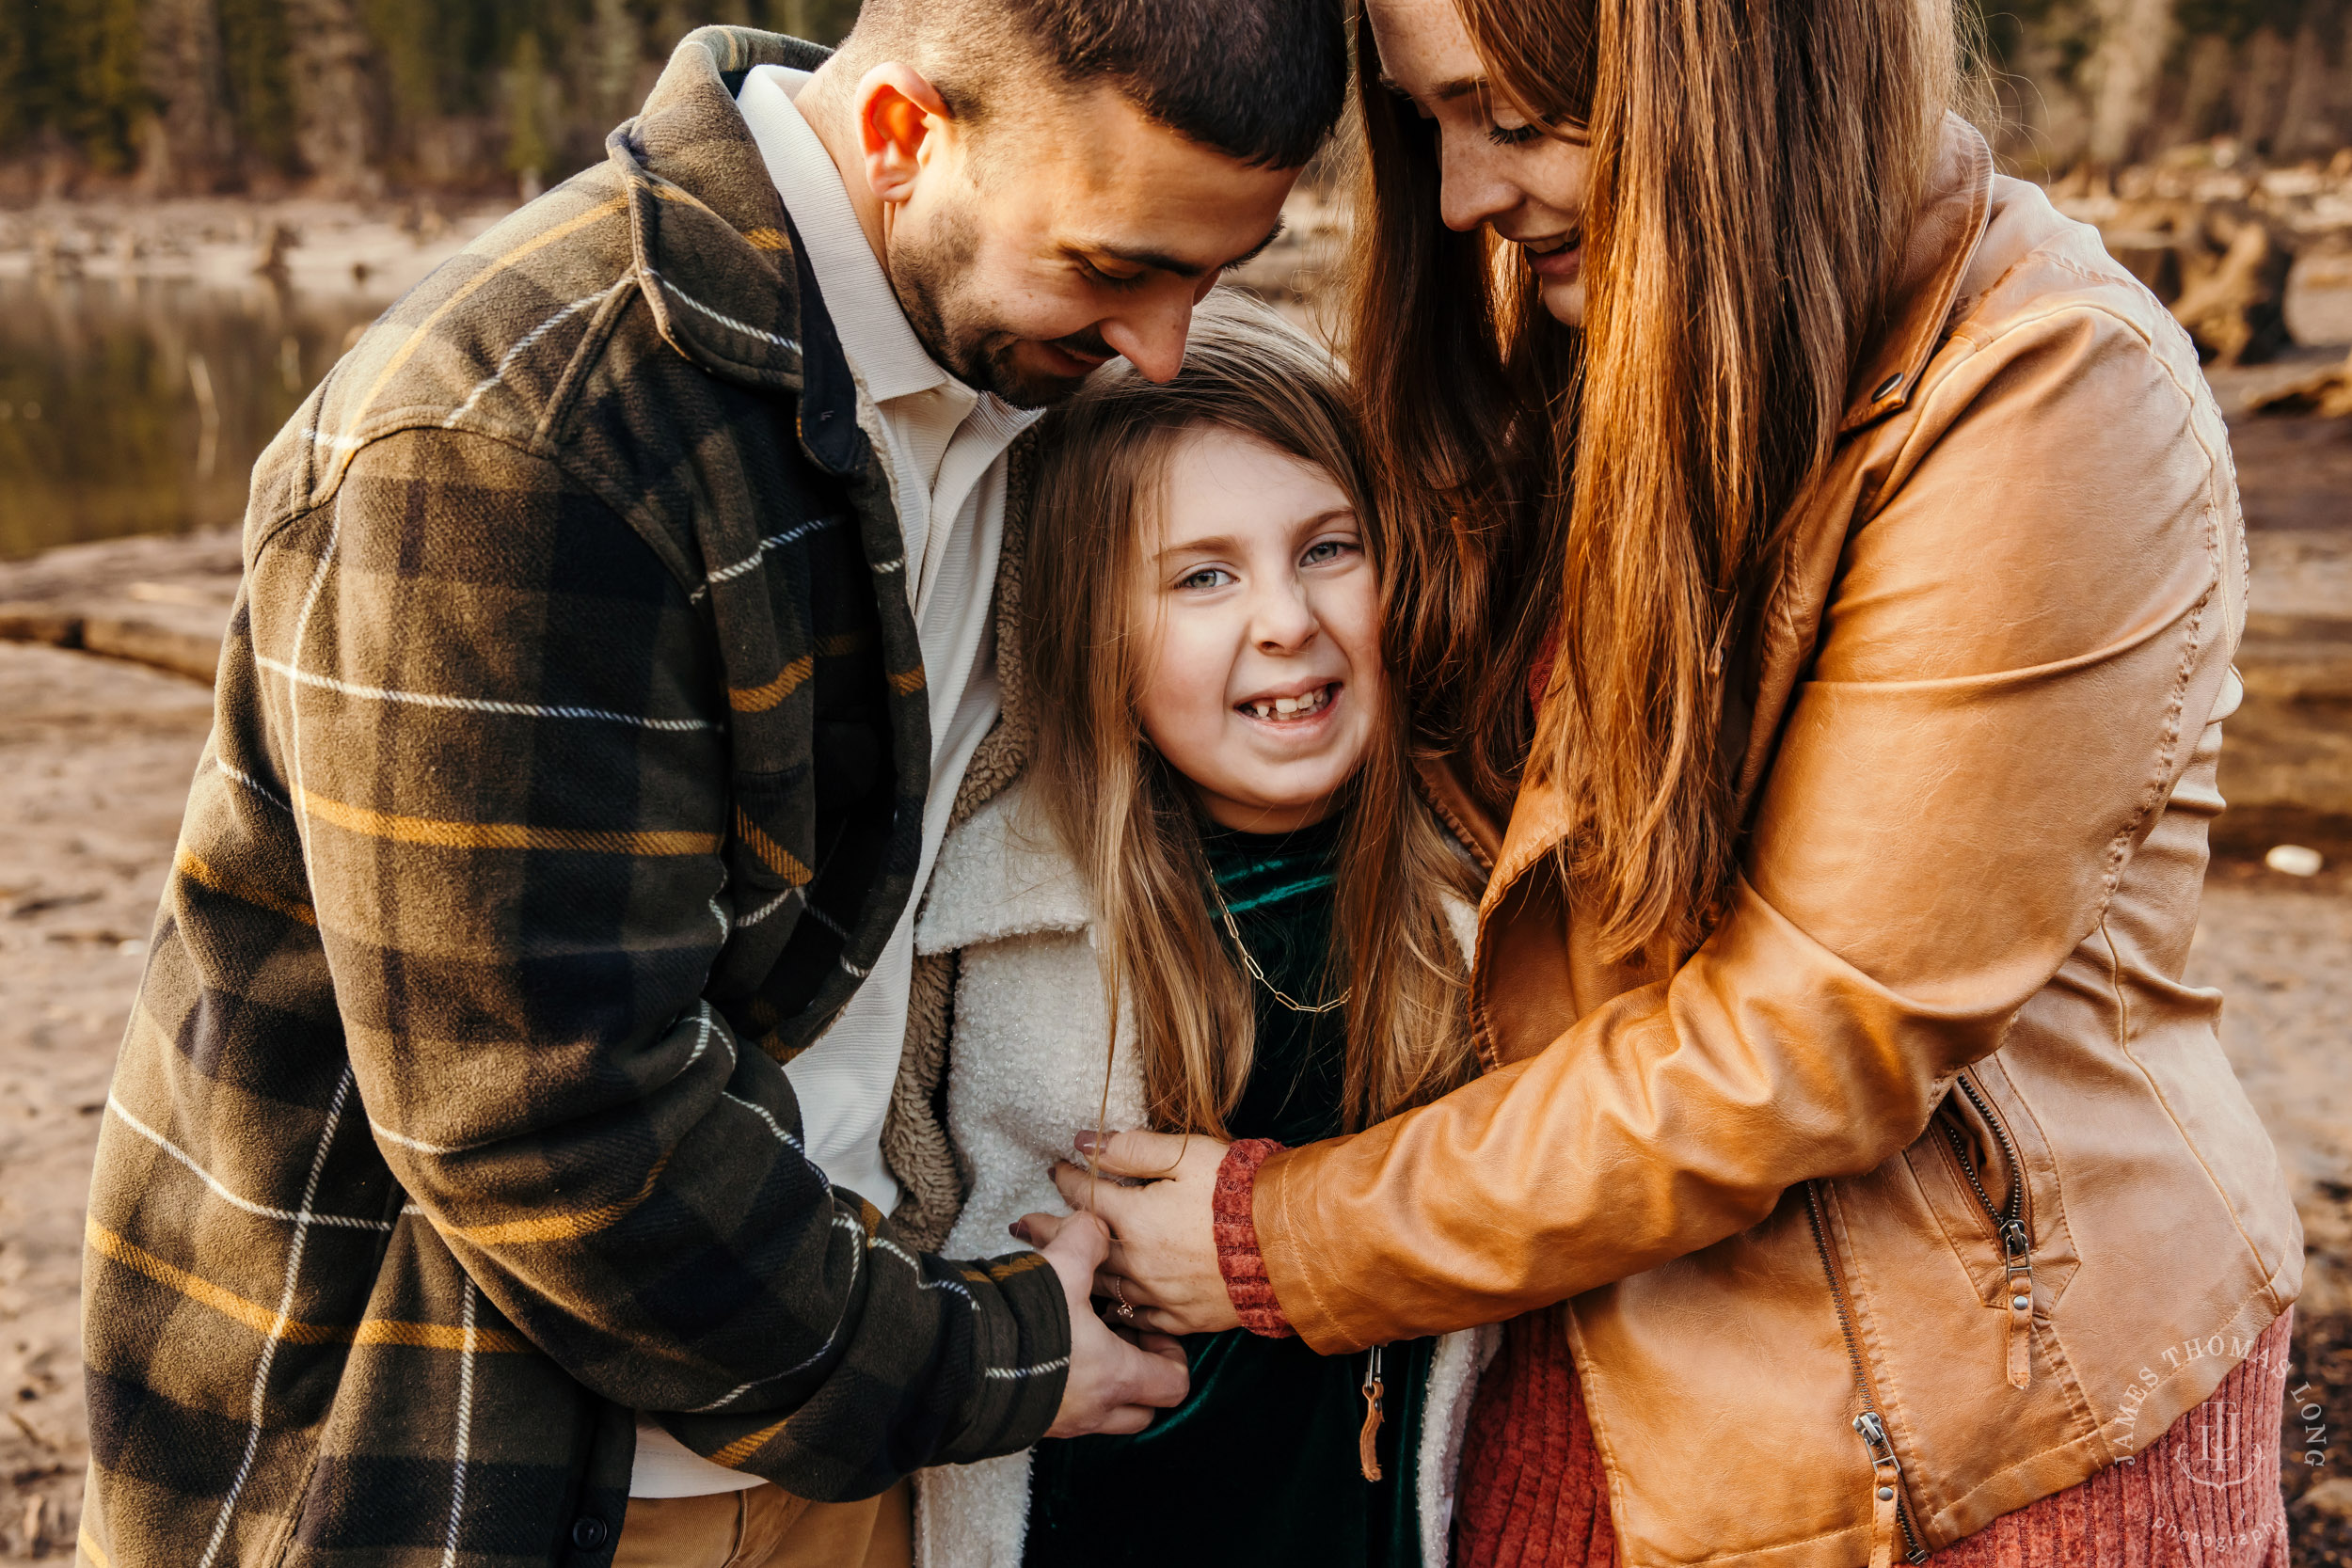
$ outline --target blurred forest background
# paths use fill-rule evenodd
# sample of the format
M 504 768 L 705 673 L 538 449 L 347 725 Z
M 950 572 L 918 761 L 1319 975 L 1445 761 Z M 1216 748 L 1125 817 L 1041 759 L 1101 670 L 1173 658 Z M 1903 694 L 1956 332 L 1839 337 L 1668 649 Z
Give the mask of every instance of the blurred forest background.
M 701 22 L 739 22 L 832 41 L 854 20 L 850 0 L 0 0 L 0 203 L 105 191 L 158 196 L 302 193 L 358 197 L 421 191 L 485 194 L 550 183 L 599 157 L 603 133 L 635 108 L 674 40 Z M 2328 156 L 2352 142 L 2352 3 L 2335 0 L 1986 0 L 1982 38 L 2000 95 L 2002 153 L 2014 169 L 2047 179 L 2082 166 L 2124 166 L 2193 143 L 2274 167 Z
M 360 197 L 405 191 L 478 193 L 553 182 L 600 157 L 604 132 L 635 111 L 676 39 L 706 22 L 746 24 L 825 41 L 838 40 L 854 19 L 857 0 L 0 0 L 0 202 L 127 188 L 151 196 L 304 193 Z

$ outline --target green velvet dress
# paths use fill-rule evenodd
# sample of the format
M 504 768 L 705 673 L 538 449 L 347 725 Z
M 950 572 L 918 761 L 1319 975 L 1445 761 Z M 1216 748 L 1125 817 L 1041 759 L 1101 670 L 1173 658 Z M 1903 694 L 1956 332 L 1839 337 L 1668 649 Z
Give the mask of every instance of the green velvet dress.
M 1382 1351 L 1385 1415 L 1376 1437 L 1381 1481 L 1363 1480 L 1359 1453 L 1367 1354 L 1322 1358 L 1296 1338 L 1268 1338 L 1241 1328 L 1184 1340 L 1192 1381 L 1188 1399 L 1136 1435 L 1041 1442 L 1036 1449 L 1025 1568 L 1294 1567 L 1304 1562 L 1341 1568 L 1420 1568 L 1419 1516 L 1415 1476 L 1432 1339 L 1392 1344 Z M 1274 837 L 1207 829 L 1203 834 L 1213 873 L 1248 947 L 1275 987 L 1309 1005 L 1337 992 L 1344 981 L 1326 973 L 1333 907 L 1332 867 L 1341 818 Z M 1229 1126 L 1232 1136 L 1304 1144 L 1343 1132 L 1344 1009 L 1311 1017 L 1284 1007 L 1252 981 L 1258 1040 L 1250 1077 Z

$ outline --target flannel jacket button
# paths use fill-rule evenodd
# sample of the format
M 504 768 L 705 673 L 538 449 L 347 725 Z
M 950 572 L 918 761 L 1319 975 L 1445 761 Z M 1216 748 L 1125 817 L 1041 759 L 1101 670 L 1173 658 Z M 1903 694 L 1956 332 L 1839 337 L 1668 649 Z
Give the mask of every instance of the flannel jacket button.
M 574 1546 L 583 1550 L 593 1550 L 602 1545 L 608 1538 L 609 1528 L 604 1520 L 591 1516 L 582 1516 L 574 1522 L 570 1533 Z

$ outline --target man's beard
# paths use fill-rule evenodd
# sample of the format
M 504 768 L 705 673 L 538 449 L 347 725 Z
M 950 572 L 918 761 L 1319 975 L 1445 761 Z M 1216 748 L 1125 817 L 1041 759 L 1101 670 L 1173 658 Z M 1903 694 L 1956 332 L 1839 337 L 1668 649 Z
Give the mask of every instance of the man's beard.
M 891 246 L 888 270 L 895 293 L 910 325 L 933 359 L 966 385 L 1019 408 L 1044 407 L 1077 392 L 1086 375 L 1059 376 L 1022 369 L 1013 356 L 1025 340 L 994 319 L 970 285 L 971 270 L 978 248 L 979 228 L 968 205 L 959 204 L 940 216 L 935 238 L 924 245 L 901 244 Z M 1107 358 L 1115 353 L 1090 329 L 1055 341 L 1079 354 Z

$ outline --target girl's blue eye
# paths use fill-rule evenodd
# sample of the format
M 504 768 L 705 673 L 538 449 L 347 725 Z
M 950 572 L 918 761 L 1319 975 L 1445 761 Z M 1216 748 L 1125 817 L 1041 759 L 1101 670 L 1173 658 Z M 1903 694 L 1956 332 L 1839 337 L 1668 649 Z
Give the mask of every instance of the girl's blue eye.
M 1327 540 L 1314 544 L 1308 548 L 1302 559 L 1302 564 L 1320 564 L 1338 559 L 1352 546 L 1343 541 Z
M 1179 580 L 1176 586 L 1179 590 L 1191 589 L 1211 589 L 1223 586 L 1231 579 L 1231 574 L 1221 568 L 1204 567 Z

